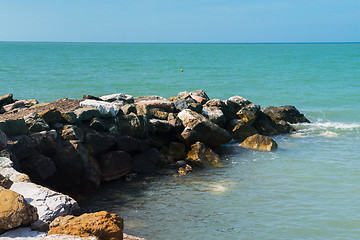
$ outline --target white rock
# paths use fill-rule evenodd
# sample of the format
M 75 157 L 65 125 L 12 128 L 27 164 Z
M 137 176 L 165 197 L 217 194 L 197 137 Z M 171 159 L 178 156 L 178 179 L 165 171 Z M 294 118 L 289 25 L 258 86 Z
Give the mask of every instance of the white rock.
M 41 240 L 46 236 L 46 232 L 32 231 L 30 227 L 24 227 L 22 228 L 18 228 L 10 230 L 1 235 L 0 234 L 0 239 L 3 240 Z
M 14 182 L 10 189 L 24 196 L 25 200 L 32 205 L 38 209 L 39 220 L 35 222 L 32 226 L 32 228 L 41 229 L 48 224 L 58 216 L 63 216 L 71 214 L 77 214 L 80 210 L 78 204 L 75 200 L 68 196 L 51 190 L 47 188 L 33 183 L 27 182 Z
M 120 107 L 113 103 L 88 99 L 85 100 L 81 102 L 80 101 L 80 106 L 87 107 L 91 107 L 95 108 L 99 110 L 100 114 L 114 116 L 116 116 L 120 110 Z
M 129 103 L 133 102 L 133 96 L 122 93 L 117 93 L 115 94 L 107 95 L 99 97 L 101 100 L 109 102 L 124 102 Z
M 8 158 L 4 157 L 0 157 L 0 175 L 1 173 L 4 177 L 8 177 L 11 181 L 16 182 L 29 181 L 28 176 L 25 174 L 19 172 L 13 168 L 13 162 Z

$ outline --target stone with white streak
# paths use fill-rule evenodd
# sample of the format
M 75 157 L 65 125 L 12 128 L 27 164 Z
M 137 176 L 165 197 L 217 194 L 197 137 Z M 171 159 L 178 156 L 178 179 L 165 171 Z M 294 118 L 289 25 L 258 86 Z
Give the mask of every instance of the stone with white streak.
M 75 200 L 68 196 L 51 190 L 47 188 L 33 183 L 27 182 L 14 182 L 10 189 L 24 196 L 27 202 L 37 208 L 39 217 L 39 220 L 31 225 L 32 228 L 38 230 L 47 230 L 48 224 L 56 218 L 60 216 L 65 216 L 71 214 L 77 214 L 80 210 L 78 204 Z
M 85 101 L 80 102 L 80 106 L 87 107 L 91 107 L 95 108 L 99 110 L 100 114 L 108 116 L 115 116 L 119 113 L 120 109 L 120 107 L 113 103 L 88 99 L 84 100 Z

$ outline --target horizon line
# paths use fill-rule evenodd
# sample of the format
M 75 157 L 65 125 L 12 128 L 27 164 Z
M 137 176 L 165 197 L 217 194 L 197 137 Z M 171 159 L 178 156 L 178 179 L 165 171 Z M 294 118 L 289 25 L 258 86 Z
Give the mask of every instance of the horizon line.
M 319 41 L 312 41 L 314 42 L 309 41 L 303 42 L 130 42 L 102 41 L 27 41 L 23 40 L 15 41 L 1 41 L 0 39 L 0 43 L 100 43 L 121 44 L 351 44 L 360 43 L 360 42 L 352 41 L 346 42 L 348 41 L 323 41 L 325 42 Z

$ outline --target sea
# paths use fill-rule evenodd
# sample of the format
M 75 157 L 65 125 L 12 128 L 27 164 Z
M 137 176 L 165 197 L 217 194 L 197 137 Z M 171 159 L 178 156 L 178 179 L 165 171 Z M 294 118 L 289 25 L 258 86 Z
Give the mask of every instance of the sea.
M 232 141 L 216 150 L 221 154 L 223 167 L 199 169 L 188 175 L 179 177 L 164 173 L 139 177 L 127 183 L 121 180 L 103 184 L 99 190 L 84 201 L 83 207 L 92 211 L 105 210 L 118 214 L 124 218 L 124 232 L 150 239 L 338 239 L 360 239 L 360 43 L 252 44 L 159 44 L 131 43 L 60 43 L 0 42 L 0 95 L 13 93 L 15 99 L 36 99 L 40 102 L 48 102 L 63 98 L 81 99 L 85 93 L 96 96 L 122 92 L 133 96 L 148 95 L 158 95 L 168 98 L 182 91 L 204 90 L 211 99 L 218 98 L 224 100 L 234 95 L 240 95 L 263 107 L 273 106 L 294 105 L 312 122 L 292 125 L 298 130 L 294 133 L 277 135 L 273 137 L 280 147 L 274 152 L 262 152 L 242 149 L 237 141 Z

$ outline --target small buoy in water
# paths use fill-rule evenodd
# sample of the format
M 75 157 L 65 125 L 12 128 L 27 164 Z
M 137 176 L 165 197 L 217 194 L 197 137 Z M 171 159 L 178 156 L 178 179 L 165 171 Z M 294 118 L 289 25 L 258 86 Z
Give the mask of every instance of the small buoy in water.
M 183 72 L 183 69 L 181 69 L 181 72 Z

